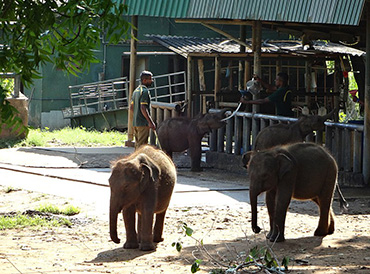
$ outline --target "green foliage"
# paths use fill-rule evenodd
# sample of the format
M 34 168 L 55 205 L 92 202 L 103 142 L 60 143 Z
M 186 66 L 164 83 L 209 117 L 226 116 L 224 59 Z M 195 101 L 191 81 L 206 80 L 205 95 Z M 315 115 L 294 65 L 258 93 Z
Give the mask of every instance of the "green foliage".
M 200 270 L 200 265 L 202 261 L 202 260 L 197 259 L 192 265 L 191 268 L 191 272 L 194 273 L 195 273 Z
M 12 216 L 0 216 L 0 230 L 19 228 L 30 227 L 55 227 L 63 225 L 70 226 L 72 225 L 70 221 L 64 218 L 48 220 L 39 216 L 29 216 L 18 214 L 20 215 Z
M 74 146 L 78 147 L 82 146 L 86 147 L 107 146 L 124 146 L 125 142 L 127 139 L 127 134 L 116 131 L 105 131 L 101 132 L 96 130 L 88 130 L 82 127 L 73 129 L 68 127 L 59 130 L 49 131 L 49 129 L 30 129 L 30 130 L 26 139 L 19 141 L 15 141 L 11 142 L 6 140 L 0 141 L 0 148 L 17 147 L 31 147 L 38 146 L 42 147 L 61 146 Z
M 10 95 L 11 91 L 15 90 L 14 89 L 14 79 L 10 78 L 0 78 L 0 85 L 3 89 L 7 91 L 7 94 L 5 95 Z
M 62 208 L 62 209 L 54 205 L 50 204 L 43 204 L 45 205 L 41 205 L 35 210 L 46 213 L 60 214 L 70 216 L 72 216 L 80 213 L 81 209 L 72 205 L 68 205 L 64 208 Z
M 40 65 L 50 62 L 54 64 L 56 68 L 67 72 L 76 75 L 89 68 L 90 63 L 97 62 L 96 52 L 102 38 L 110 43 L 116 43 L 126 35 L 130 25 L 123 17 L 127 10 L 122 1 L 108 0 L 86 0 L 82 1 L 74 0 L 67 1 L 53 0 L 35 0 L 31 1 L 17 0 L 5 0 L 0 2 L 0 73 L 12 72 L 20 75 L 21 81 L 28 87 L 33 80 L 41 77 L 39 71 Z M 1 122 L 7 124 L 12 122 L 19 123 L 17 119 L 13 120 L 15 110 L 3 104 L 3 99 L 10 90 L 1 88 L 0 92 L 1 98 L 0 106 Z
M 262 271 L 269 273 L 274 273 L 283 274 L 286 270 L 287 272 L 290 259 L 289 257 L 284 257 L 280 265 L 277 259 L 271 248 L 267 245 L 263 247 L 256 246 L 250 249 L 248 253 L 243 251 L 239 254 L 237 259 L 231 261 L 226 264 L 217 260 L 206 248 L 203 243 L 203 239 L 201 240 L 196 239 L 192 236 L 194 231 L 184 222 L 182 222 L 181 227 L 185 235 L 195 240 L 197 244 L 197 251 L 200 251 L 205 254 L 207 258 L 211 260 L 213 264 L 221 266 L 222 268 L 213 269 L 209 274 L 224 274 L 247 273 L 256 273 Z M 191 266 L 191 272 L 196 274 L 200 269 L 200 265 L 203 261 L 196 257 L 194 262 Z M 182 243 L 180 240 L 171 244 L 179 252 L 183 249 Z M 240 258 L 246 258 L 245 260 Z

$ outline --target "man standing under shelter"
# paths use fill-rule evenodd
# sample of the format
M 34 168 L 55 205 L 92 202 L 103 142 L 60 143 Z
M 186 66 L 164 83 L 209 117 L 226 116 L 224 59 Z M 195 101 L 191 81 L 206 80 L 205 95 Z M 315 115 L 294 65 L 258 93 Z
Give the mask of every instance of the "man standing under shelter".
M 156 126 L 151 117 L 150 112 L 150 93 L 148 88 L 153 84 L 152 73 L 148 71 L 142 71 L 140 75 L 141 84 L 133 92 L 130 104 L 130 110 L 133 116 L 133 127 L 135 139 L 135 150 L 139 148 L 140 146 L 148 143 L 148 140 L 150 129 L 155 130 Z
M 252 100 L 247 100 L 242 97 L 240 101 L 246 104 L 263 104 L 271 102 L 275 104 L 276 111 L 276 115 L 281 116 L 286 116 L 290 117 L 293 116 L 292 107 L 291 105 L 292 97 L 291 91 L 288 85 L 288 75 L 283 72 L 277 74 L 275 81 L 275 85 L 272 85 L 265 82 L 260 78 L 256 74 L 254 77 L 257 81 L 261 83 L 261 85 L 269 91 L 273 93 L 267 97 L 262 99 Z

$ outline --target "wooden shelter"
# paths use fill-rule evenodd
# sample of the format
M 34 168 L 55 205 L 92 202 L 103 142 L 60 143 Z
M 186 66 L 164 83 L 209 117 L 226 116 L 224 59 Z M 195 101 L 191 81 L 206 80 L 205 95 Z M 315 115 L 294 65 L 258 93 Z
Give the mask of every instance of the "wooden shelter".
M 178 18 L 176 22 L 187 23 L 199 23 L 237 42 L 240 46 L 241 53 L 245 52 L 248 46 L 245 42 L 245 25 L 252 25 L 251 49 L 253 53 L 253 65 L 252 70 L 254 74 L 261 75 L 262 67 L 262 27 L 283 31 L 301 37 L 303 44 L 310 46 L 310 42 L 314 39 L 328 39 L 334 42 L 344 41 L 348 44 L 353 44 L 359 47 L 366 47 L 365 86 L 361 95 L 364 99 L 364 128 L 362 169 L 364 185 L 370 185 L 370 49 L 370 0 L 339 0 L 315 1 L 299 0 L 295 1 L 285 0 L 273 0 L 259 1 L 245 0 L 223 1 L 211 0 L 185 1 L 175 0 L 169 6 L 165 0 L 160 1 L 132 0 L 125 3 L 129 6 L 129 13 L 134 16 L 140 15 L 145 16 L 154 16 Z M 227 24 L 240 26 L 240 37 L 232 37 L 216 26 Z M 215 57 L 215 75 L 220 75 L 221 66 L 220 57 Z M 192 58 L 188 58 L 188 79 L 193 77 L 191 67 L 195 65 Z M 311 89 L 310 78 L 310 73 L 306 73 L 306 89 Z M 220 80 L 215 78 L 214 89 L 217 93 L 220 89 Z M 258 105 L 254 105 L 252 110 L 254 114 L 259 111 Z M 306 70 L 309 71 L 310 64 L 308 61 Z M 252 125 L 253 130 L 258 127 Z M 242 62 L 238 66 L 243 67 Z M 277 68 L 281 67 L 277 63 Z

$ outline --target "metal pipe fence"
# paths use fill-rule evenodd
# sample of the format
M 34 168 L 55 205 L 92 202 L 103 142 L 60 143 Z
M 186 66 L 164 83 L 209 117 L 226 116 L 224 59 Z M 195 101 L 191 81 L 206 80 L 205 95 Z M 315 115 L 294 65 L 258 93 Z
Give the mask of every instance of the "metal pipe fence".
M 70 100 L 70 107 L 66 108 L 62 110 L 64 118 L 71 118 L 121 109 L 127 109 L 129 104 L 128 99 L 128 94 L 129 82 L 126 77 L 122 77 L 114 79 L 90 83 L 78 85 L 69 86 Z M 186 101 L 186 80 L 185 71 L 175 73 L 153 76 L 154 86 L 149 88 L 153 103 L 154 102 L 165 102 L 172 103 L 178 101 Z M 137 80 L 138 84 L 140 82 L 138 78 Z
M 256 137 L 262 129 L 270 125 L 278 123 L 292 123 L 299 119 L 279 116 L 238 112 L 234 117 L 228 120 L 226 126 L 217 130 L 212 130 L 209 137 L 209 145 L 210 151 L 238 155 L 242 154 L 253 149 Z M 314 142 L 325 146 L 331 153 L 337 162 L 339 170 L 349 173 L 362 173 L 363 159 L 363 136 L 364 126 L 362 125 L 325 122 L 325 130 L 315 132 L 314 134 L 307 136 L 306 141 Z M 213 109 L 209 112 L 219 112 L 220 110 Z M 253 125 L 257 126 L 253 131 Z

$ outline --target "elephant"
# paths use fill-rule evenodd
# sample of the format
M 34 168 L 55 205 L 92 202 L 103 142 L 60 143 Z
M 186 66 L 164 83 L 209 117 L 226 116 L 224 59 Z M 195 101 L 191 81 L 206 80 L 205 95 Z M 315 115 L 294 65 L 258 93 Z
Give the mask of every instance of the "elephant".
M 112 166 L 112 171 L 109 182 L 111 192 L 110 201 L 110 214 L 109 218 L 110 232 L 110 236 L 113 242 L 120 243 L 117 233 L 117 220 L 118 214 L 121 210 L 124 219 L 126 234 L 126 241 L 123 247 L 127 249 L 139 248 L 146 251 L 155 249 L 153 242 L 159 242 L 163 241 L 162 236 L 165 216 L 176 181 L 176 169 L 171 159 L 163 152 L 149 145 L 144 145 L 126 158 L 120 159 L 114 162 Z M 136 211 L 138 214 L 138 234 L 135 228 L 136 224 Z M 155 225 L 153 230 L 153 222 L 154 212 L 156 215 Z
M 316 236 L 325 236 L 334 232 L 334 217 L 331 209 L 334 189 L 337 183 L 338 168 L 334 158 L 322 147 L 313 143 L 296 143 L 277 147 L 263 151 L 252 151 L 248 152 L 243 155 L 243 165 L 247 167 L 250 180 L 250 200 L 252 212 L 252 229 L 255 233 L 259 233 L 261 229 L 257 224 L 257 196 L 263 192 L 266 192 L 266 203 L 268 211 L 270 224 L 270 230 L 266 237 L 271 241 L 276 242 L 284 241 L 284 228 L 287 210 L 292 198 L 300 200 L 312 200 L 317 204 L 320 210 L 320 217 L 318 226 L 314 234 Z
M 316 130 L 320 130 L 324 128 L 324 122 L 331 117 L 336 113 L 336 108 L 327 114 L 323 116 L 315 115 L 303 116 L 297 121 L 291 124 L 277 124 L 269 126 L 260 131 L 256 138 L 254 149 L 257 151 L 267 149 L 278 145 L 282 145 L 286 144 L 291 143 L 303 142 L 306 136 Z
M 201 171 L 201 141 L 204 135 L 213 129 L 217 129 L 227 124 L 221 120 L 225 117 L 225 112 L 229 110 L 224 108 L 221 112 L 215 113 L 200 114 L 194 118 L 182 117 L 175 117 L 164 120 L 158 127 L 157 130 L 158 139 L 162 149 L 172 158 L 172 152 L 181 152 L 189 149 L 191 160 L 191 171 Z

